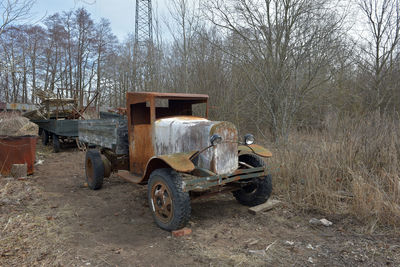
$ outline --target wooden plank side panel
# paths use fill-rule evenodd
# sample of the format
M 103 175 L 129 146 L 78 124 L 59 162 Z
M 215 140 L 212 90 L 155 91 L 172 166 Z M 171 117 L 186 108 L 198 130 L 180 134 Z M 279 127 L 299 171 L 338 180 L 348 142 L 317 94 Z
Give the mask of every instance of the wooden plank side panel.
M 121 155 L 128 154 L 129 152 L 128 132 L 127 123 L 126 119 L 101 119 L 99 120 L 87 120 L 79 122 L 79 139 L 82 141 L 100 146 L 106 148 L 112 149 L 116 154 Z
M 49 133 L 54 134 L 61 136 L 72 137 L 77 137 L 78 135 L 78 120 L 56 120 L 50 119 L 52 120 L 32 120 L 32 122 L 36 123 L 40 128 L 44 129 L 49 132 Z
M 50 120 L 52 124 L 51 127 L 52 128 L 54 129 L 53 132 L 58 135 L 60 136 L 73 137 L 78 137 L 78 120 Z
M 50 131 L 51 127 L 50 129 L 50 124 L 49 120 L 34 120 L 31 122 L 33 122 L 39 126 L 41 128 L 47 130 L 45 131 Z
M 119 125 L 117 128 L 117 134 L 116 153 L 119 154 L 129 154 L 129 149 L 128 130 L 128 125 L 127 120 L 119 120 Z
M 110 119 L 112 120 L 85 120 L 79 121 L 79 140 L 88 143 L 115 150 L 118 142 L 118 137 L 117 133 L 118 129 L 118 120 Z

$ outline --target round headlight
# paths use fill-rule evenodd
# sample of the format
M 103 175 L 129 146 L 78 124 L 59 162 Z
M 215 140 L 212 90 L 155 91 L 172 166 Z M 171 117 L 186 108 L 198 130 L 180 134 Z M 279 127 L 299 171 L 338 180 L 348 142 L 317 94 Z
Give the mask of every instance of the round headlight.
M 220 135 L 216 134 L 215 134 L 211 136 L 210 141 L 213 146 L 221 143 L 222 141 L 222 137 Z
M 246 145 L 250 145 L 254 143 L 255 139 L 253 135 L 251 134 L 246 134 L 244 137 L 244 141 Z

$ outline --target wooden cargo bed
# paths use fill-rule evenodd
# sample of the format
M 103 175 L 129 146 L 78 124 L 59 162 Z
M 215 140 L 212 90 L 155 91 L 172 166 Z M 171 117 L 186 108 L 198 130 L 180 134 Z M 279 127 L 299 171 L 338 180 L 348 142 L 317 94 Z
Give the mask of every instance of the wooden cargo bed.
M 83 142 L 105 148 L 111 149 L 115 153 L 119 155 L 128 154 L 129 152 L 128 137 L 127 120 L 125 116 L 110 113 L 102 112 L 100 114 L 100 119 L 88 120 L 79 120 L 78 126 L 79 140 Z

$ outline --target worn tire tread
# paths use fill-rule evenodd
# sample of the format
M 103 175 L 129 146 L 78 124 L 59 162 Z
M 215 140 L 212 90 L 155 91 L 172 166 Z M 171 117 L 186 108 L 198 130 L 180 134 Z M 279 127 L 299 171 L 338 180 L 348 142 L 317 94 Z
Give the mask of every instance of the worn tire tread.
M 104 170 L 103 161 L 102 161 L 100 152 L 97 150 L 89 150 L 86 152 L 85 165 L 85 170 L 86 180 L 89 188 L 93 190 L 97 190 L 101 188 L 103 184 L 104 176 Z M 86 168 L 86 164 L 87 160 L 90 156 L 92 164 L 94 183 L 90 183 L 88 178 L 87 175 Z
M 58 153 L 60 150 L 60 143 L 59 136 L 58 136 L 55 134 L 53 134 L 53 151 L 54 153 Z
M 44 129 L 42 129 L 41 134 L 42 145 L 45 146 L 47 146 L 49 142 L 49 136 L 48 132 Z
M 189 221 L 191 214 L 190 195 L 182 190 L 182 179 L 179 173 L 172 169 L 162 168 L 163 169 L 158 169 L 152 172 L 148 184 L 148 198 L 149 202 L 151 201 L 151 189 L 153 180 L 158 176 L 162 177 L 165 181 L 165 183 L 169 186 L 172 193 L 175 196 L 173 200 L 174 217 L 170 223 L 166 224 L 158 221 L 152 210 L 152 214 L 154 219 L 159 227 L 165 230 L 170 231 L 176 230 L 184 227 Z M 151 203 L 149 205 L 151 210 Z

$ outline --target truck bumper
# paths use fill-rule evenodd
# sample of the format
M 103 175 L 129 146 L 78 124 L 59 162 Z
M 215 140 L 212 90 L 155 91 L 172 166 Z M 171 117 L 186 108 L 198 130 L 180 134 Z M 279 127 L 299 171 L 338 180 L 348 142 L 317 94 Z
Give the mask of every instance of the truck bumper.
M 257 168 L 242 169 L 238 169 L 230 174 L 224 174 L 206 177 L 200 177 L 191 176 L 194 178 L 184 179 L 183 184 L 183 192 L 187 192 L 195 190 L 206 190 L 212 187 L 222 185 L 233 182 L 259 177 L 263 177 L 268 175 L 266 167 L 255 167 Z

